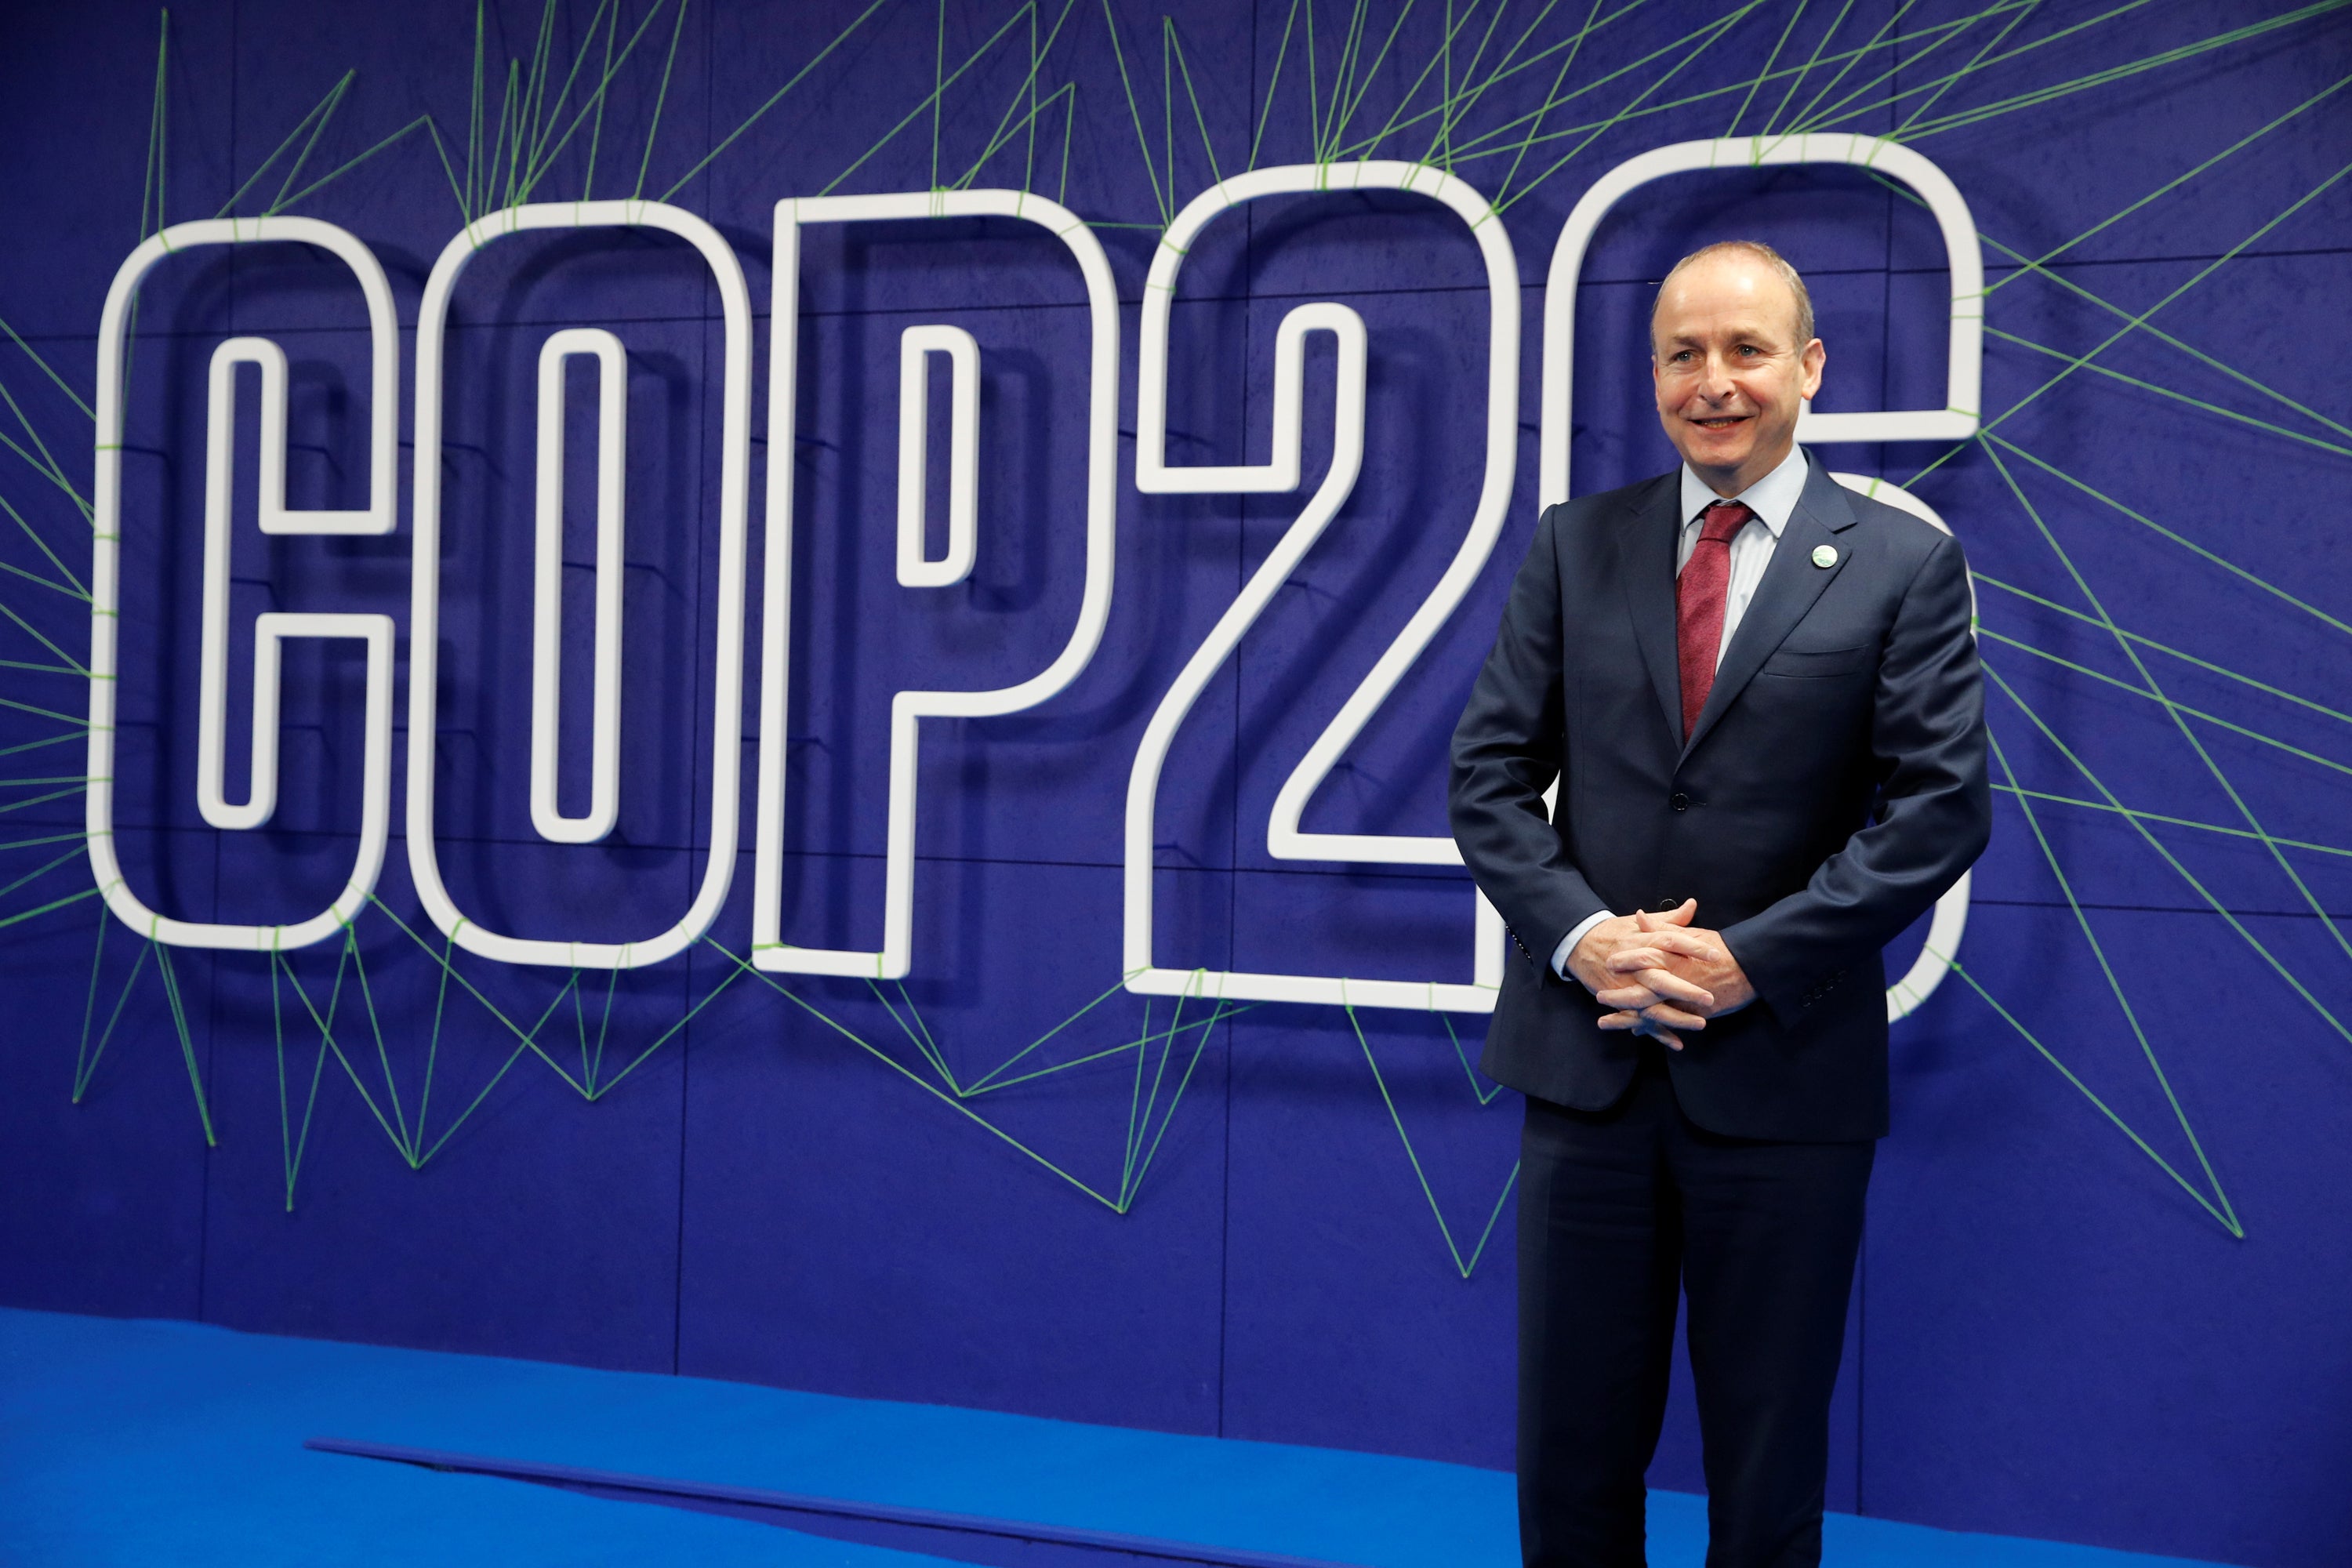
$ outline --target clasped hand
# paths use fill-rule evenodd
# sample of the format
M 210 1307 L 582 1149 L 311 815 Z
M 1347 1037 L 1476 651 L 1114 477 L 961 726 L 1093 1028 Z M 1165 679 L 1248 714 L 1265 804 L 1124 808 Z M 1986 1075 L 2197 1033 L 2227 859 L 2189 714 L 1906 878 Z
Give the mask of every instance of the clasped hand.
M 1754 1000 L 1755 990 L 1717 931 L 1694 925 L 1696 900 L 1687 900 L 1675 910 L 1662 914 L 1643 911 L 1601 921 L 1580 941 L 1568 959 L 1568 968 L 1603 1004 L 1614 1009 L 1598 1020 L 1601 1028 L 1647 1034 L 1676 1051 L 1684 1047 L 1680 1033 L 1704 1029 L 1708 1019 L 1738 1010 Z

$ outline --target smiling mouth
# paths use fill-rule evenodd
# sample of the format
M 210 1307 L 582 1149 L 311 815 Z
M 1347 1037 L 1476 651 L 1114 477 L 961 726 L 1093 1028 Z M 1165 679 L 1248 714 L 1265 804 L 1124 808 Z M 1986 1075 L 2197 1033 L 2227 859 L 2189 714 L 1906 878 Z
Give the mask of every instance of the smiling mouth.
M 1696 419 L 1688 422 L 1711 430 L 1727 430 L 1753 416 L 1726 416 Z

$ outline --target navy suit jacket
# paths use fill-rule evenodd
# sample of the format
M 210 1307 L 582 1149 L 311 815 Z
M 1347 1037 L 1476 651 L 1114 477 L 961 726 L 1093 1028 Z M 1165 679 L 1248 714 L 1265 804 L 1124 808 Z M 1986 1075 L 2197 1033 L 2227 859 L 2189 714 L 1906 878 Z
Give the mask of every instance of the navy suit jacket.
M 1679 473 L 1549 508 L 1515 581 L 1500 630 L 1453 739 L 1449 816 L 1468 868 L 1511 930 L 1513 946 L 1480 1066 L 1492 1078 L 1522 1092 L 1579 1110 L 1604 1110 L 1623 1094 L 1647 1041 L 1596 1026 L 1605 1007 L 1549 967 L 1560 939 L 1593 912 L 1666 909 L 1695 896 L 1697 924 L 1717 930 L 1758 992 L 1750 1006 L 1713 1019 L 1667 1059 L 1678 1101 L 1694 1122 L 1716 1133 L 1779 1141 L 1865 1141 L 1887 1130 L 1887 1026 L 1880 950 L 1955 883 L 1985 847 L 1991 816 L 1967 567 L 1957 542 L 1907 513 L 1846 491 L 1811 453 L 1802 496 L 1722 658 L 1711 692 L 1686 743 L 1682 738 L 1675 628 Z M 1548 816 L 1541 796 L 1557 777 L 1558 811 Z

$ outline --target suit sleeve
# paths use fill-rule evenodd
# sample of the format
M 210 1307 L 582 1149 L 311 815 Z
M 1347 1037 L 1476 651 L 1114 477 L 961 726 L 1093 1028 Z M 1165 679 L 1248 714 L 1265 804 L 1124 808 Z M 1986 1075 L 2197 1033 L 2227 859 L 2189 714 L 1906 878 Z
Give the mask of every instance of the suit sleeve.
M 1499 632 L 1453 737 L 1448 814 L 1455 840 L 1477 885 L 1501 914 L 1522 957 L 1543 972 L 1563 935 L 1590 917 L 1609 910 L 1570 859 L 1544 806 L 1542 794 L 1562 773 L 1565 758 L 1561 612 L 1558 538 L 1560 507 L 1550 508 L 1540 518 L 1533 543 L 1515 579 Z
M 1880 661 L 1870 742 L 1879 781 L 1877 819 L 1859 830 L 1813 873 L 1805 888 L 1720 933 L 1762 999 L 1785 1024 L 1853 964 L 1885 946 L 1955 883 L 1980 854 L 1990 836 L 1991 816 L 1980 676 L 1970 625 L 1970 598 L 1965 558 L 1956 541 L 1941 535 L 1906 589 Z

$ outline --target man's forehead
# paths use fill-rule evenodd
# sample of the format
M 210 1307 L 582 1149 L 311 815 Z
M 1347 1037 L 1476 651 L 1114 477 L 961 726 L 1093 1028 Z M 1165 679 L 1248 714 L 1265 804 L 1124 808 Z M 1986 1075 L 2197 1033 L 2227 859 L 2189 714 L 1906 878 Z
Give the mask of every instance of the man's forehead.
M 1742 332 L 1784 323 L 1782 312 L 1742 303 L 1738 308 L 1686 312 L 1670 321 L 1666 312 L 1660 312 L 1659 335 L 1681 338 L 1708 335 L 1727 331 Z
M 1696 344 L 1713 337 L 1766 338 L 1780 336 L 1789 326 L 1788 317 L 1793 310 L 1793 303 L 1785 310 L 1774 310 L 1764 301 L 1744 301 L 1733 308 L 1673 314 L 1662 309 L 1654 323 L 1654 337 L 1662 342 Z
M 1695 310 L 1716 313 L 1794 304 L 1794 295 L 1781 278 L 1758 262 L 1746 266 L 1720 266 L 1704 262 L 1670 279 L 1662 291 L 1659 310 Z
M 1685 341 L 1710 332 L 1772 331 L 1785 325 L 1796 310 L 1795 295 L 1781 277 L 1756 258 L 1742 257 L 1710 258 L 1671 279 L 1663 289 L 1653 315 L 1654 334 L 1660 338 Z

